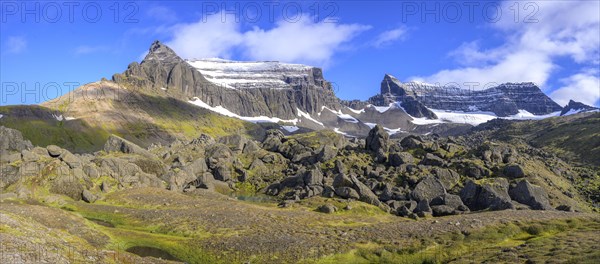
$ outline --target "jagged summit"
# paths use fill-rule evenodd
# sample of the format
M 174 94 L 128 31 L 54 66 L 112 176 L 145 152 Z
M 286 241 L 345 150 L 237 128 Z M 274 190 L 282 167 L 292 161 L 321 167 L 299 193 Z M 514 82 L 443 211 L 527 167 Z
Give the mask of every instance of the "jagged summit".
M 573 100 L 570 100 L 568 104 L 565 106 L 561 112 L 560 116 L 568 115 L 585 112 L 595 111 L 599 111 L 600 109 L 598 108 L 587 105 L 580 102 L 577 102 Z
M 142 63 L 149 61 L 156 60 L 162 61 L 177 62 L 184 60 L 178 56 L 173 50 L 156 39 L 151 45 L 148 51 L 148 53 L 145 57 Z

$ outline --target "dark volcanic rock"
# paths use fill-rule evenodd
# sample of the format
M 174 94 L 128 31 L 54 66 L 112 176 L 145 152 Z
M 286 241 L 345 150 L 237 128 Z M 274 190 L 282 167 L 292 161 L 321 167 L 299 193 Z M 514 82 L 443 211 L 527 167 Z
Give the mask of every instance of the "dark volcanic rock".
M 509 191 L 510 197 L 520 203 L 525 204 L 529 206 L 535 210 L 551 210 L 554 208 L 550 205 L 548 197 L 544 189 L 539 186 L 533 185 L 526 180 L 519 181 L 514 187 L 512 185 Z
M 432 171 L 436 177 L 437 178 L 438 178 L 446 190 L 449 190 L 453 188 L 460 180 L 460 175 L 452 169 L 434 168 Z
M 495 178 L 493 179 L 486 179 L 483 183 L 478 183 L 469 180 L 461 191 L 460 196 L 462 200 L 471 210 L 475 211 L 488 209 L 493 210 L 502 210 L 515 208 L 511 202 L 511 199 L 508 193 L 509 185 L 507 180 L 503 178 Z
M 365 141 L 365 149 L 372 151 L 376 153 L 376 158 L 378 162 L 384 162 L 386 159 L 386 153 L 389 148 L 389 135 L 382 126 L 378 125 L 371 129 Z
M 442 183 L 438 179 L 433 176 L 426 176 L 419 182 L 411 193 L 411 197 L 418 202 L 424 200 L 430 201 L 434 198 L 441 195 L 445 194 L 446 192 Z
M 464 205 L 459 196 L 446 193 L 437 197 L 433 198 L 430 203 L 431 208 L 434 216 L 443 216 L 448 215 L 461 214 L 469 211 L 468 207 Z
M 433 154 L 429 153 L 428 152 L 425 156 L 425 157 L 421 162 L 421 164 L 425 165 L 436 166 L 443 166 L 445 163 L 445 161 L 441 158 Z
M 354 199 L 358 200 L 360 197 L 357 191 L 352 188 L 348 187 L 340 187 L 335 189 L 335 194 L 343 198 L 348 199 Z
M 317 208 L 317 211 L 320 212 L 330 214 L 336 212 L 338 209 L 334 206 L 330 204 L 324 204 Z
M 406 152 L 395 152 L 389 154 L 389 162 L 391 166 L 395 166 L 395 167 L 399 166 L 403 164 L 410 164 L 414 163 L 414 158 L 410 153 Z
M 525 173 L 523 169 L 520 165 L 509 165 L 504 168 L 503 172 L 505 176 L 513 179 L 526 177 L 525 176 Z

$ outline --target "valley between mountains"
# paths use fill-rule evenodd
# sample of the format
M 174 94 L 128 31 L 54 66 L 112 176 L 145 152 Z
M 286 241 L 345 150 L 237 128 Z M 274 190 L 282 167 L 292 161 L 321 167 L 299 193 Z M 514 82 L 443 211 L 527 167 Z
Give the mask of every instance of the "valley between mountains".
M 573 101 L 563 107 L 554 102 L 532 83 L 504 83 L 479 92 L 416 82 L 403 83 L 387 73 L 380 84 L 380 93 L 365 101 L 337 99 L 334 87 L 317 67 L 276 62 L 243 62 L 218 59 L 184 59 L 159 41 L 153 43 L 142 63 L 132 62 L 123 73 L 83 86 L 56 99 L 37 105 L 0 106 L 0 263 L 391 263 L 596 263 L 600 261 L 600 113 L 597 108 Z

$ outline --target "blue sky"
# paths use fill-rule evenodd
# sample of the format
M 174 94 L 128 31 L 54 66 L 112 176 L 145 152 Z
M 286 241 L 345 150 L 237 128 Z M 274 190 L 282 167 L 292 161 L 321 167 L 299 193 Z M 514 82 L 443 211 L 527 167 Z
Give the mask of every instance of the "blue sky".
M 561 105 L 571 99 L 600 106 L 600 2 L 594 1 L 425 1 L 265 2 L 172 1 L 98 2 L 1 2 L 0 75 L 2 86 L 0 105 L 40 103 L 68 91 L 76 83 L 83 84 L 124 71 L 129 63 L 141 60 L 152 41 L 159 40 L 169 45 L 184 58 L 219 57 L 237 60 L 275 60 L 313 65 L 324 68 L 325 78 L 334 83 L 339 97 L 343 99 L 365 99 L 379 92 L 379 85 L 385 73 L 390 73 L 403 81 L 414 80 L 445 84 L 453 82 L 465 87 L 476 82 L 479 89 L 489 83 L 533 81 Z

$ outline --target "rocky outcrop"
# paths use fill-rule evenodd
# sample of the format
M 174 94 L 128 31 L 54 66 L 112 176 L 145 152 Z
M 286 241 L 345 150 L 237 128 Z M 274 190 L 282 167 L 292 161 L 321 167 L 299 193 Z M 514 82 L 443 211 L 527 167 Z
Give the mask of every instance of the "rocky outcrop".
M 111 135 L 108 139 L 104 146 L 104 151 L 108 153 L 113 152 L 118 152 L 130 154 L 136 154 L 144 156 L 151 158 L 154 157 L 151 153 L 135 144 L 129 141 L 115 135 Z
M 427 176 L 421 180 L 415 187 L 413 191 L 411 192 L 411 196 L 414 200 L 418 202 L 424 200 L 430 201 L 434 198 L 447 193 L 442 183 L 438 179 L 433 176 Z
M 389 140 L 389 134 L 385 131 L 383 127 L 377 124 L 369 133 L 369 134 L 365 140 L 365 149 L 374 152 L 376 156 L 376 160 L 379 162 L 385 162 L 387 153 L 389 146 L 388 142 Z
M 477 182 L 469 180 L 461 191 L 460 196 L 463 202 L 473 211 L 486 210 L 484 209 L 495 210 L 502 210 L 515 208 L 511 203 L 511 199 L 508 192 L 509 188 L 509 184 L 507 180 L 503 178 L 496 178 L 494 179 L 489 179 L 481 182 Z
M 515 185 L 511 187 L 509 191 L 510 197 L 518 202 L 529 206 L 535 210 L 552 210 L 553 208 L 549 202 L 548 196 L 546 192 L 543 188 L 539 186 L 533 185 L 526 180 L 522 180 Z
M 24 139 L 20 131 L 13 129 L 7 128 L 3 126 L 0 126 L 0 152 L 7 151 L 21 151 L 25 149 L 28 149 L 33 147 L 30 141 Z

